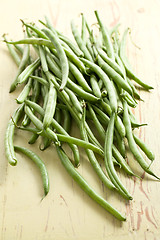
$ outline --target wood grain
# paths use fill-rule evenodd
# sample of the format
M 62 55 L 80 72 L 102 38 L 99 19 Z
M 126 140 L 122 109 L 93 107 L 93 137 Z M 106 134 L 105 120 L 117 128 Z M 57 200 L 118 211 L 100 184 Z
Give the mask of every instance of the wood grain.
M 0 143 L 1 148 L 0 155 L 0 239 L 3 240 L 54 240 L 89 240 L 87 239 L 100 240 L 110 239 L 117 240 L 160 240 L 160 206 L 159 202 L 160 190 L 160 183 L 145 174 L 140 169 L 136 172 L 141 175 L 143 179 L 134 178 L 128 178 L 121 170 L 119 174 L 123 183 L 128 189 L 133 196 L 133 201 L 127 202 L 117 195 L 105 189 L 91 168 L 82 149 L 81 154 L 81 163 L 80 172 L 96 190 L 119 210 L 126 215 L 128 221 L 121 223 L 116 220 L 85 195 L 72 180 L 65 171 L 59 160 L 53 147 L 49 148 L 46 152 L 42 152 L 38 151 L 38 144 L 29 147 L 40 155 L 45 162 L 49 172 L 51 186 L 49 195 L 41 202 L 40 202 L 43 191 L 41 180 L 39 173 L 34 165 L 27 158 L 17 155 L 19 160 L 16 167 L 9 166 L 5 157 L 4 146 L 4 136 L 7 123 L 10 117 L 17 105 L 14 99 L 18 96 L 18 91 L 9 95 L 8 91 L 10 84 L 16 73 L 17 68 L 10 57 L 4 44 L 0 42 L 0 71 L 1 75 L 0 86 L 0 110 L 1 114 Z M 50 17 L 54 26 L 61 31 L 71 37 L 70 22 L 73 17 L 79 25 L 80 21 L 80 13 L 83 12 L 86 16 L 90 24 L 95 23 L 94 10 L 97 9 L 100 13 L 107 26 L 110 27 L 119 22 L 121 23 L 121 33 L 128 25 L 132 30 L 132 39 L 140 48 L 140 50 L 133 45 L 130 40 L 128 43 L 127 53 L 135 71 L 145 82 L 153 86 L 155 90 L 149 92 L 139 91 L 145 102 L 140 102 L 134 113 L 139 121 L 148 123 L 148 126 L 141 128 L 138 134 L 155 152 L 156 158 L 151 168 L 160 176 L 160 157 L 159 153 L 160 143 L 160 58 L 160 46 L 159 42 L 160 36 L 160 18 L 159 14 L 160 10 L 160 0 L 134 0 L 90 0 L 86 1 L 82 0 L 50 0 L 44 1 L 40 0 L 30 1 L 7 0 L 0 2 L 0 36 L 4 33 L 9 33 L 9 37 L 13 39 L 19 39 L 22 35 L 20 19 L 25 19 L 36 22 L 41 19 L 46 15 Z M 29 134 L 24 134 L 16 132 L 15 143 L 26 146 L 29 138 Z M 130 154 L 127 159 L 134 168 L 135 162 Z

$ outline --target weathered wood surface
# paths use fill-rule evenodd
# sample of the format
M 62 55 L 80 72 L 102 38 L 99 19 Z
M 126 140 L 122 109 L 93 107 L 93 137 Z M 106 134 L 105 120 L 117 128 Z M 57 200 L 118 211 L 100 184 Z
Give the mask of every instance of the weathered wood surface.
M 43 193 L 41 179 L 35 166 L 27 159 L 18 154 L 19 161 L 16 167 L 12 167 L 7 163 L 4 150 L 4 136 L 7 123 L 17 104 L 14 99 L 18 96 L 19 90 L 14 93 L 10 94 L 8 92 L 10 84 L 16 73 L 17 68 L 10 57 L 4 44 L 1 41 L 0 46 L 0 111 L 1 115 L 0 126 L 0 205 L 0 239 L 3 240 L 29 240 L 74 240 L 86 240 L 90 239 L 97 240 L 103 239 L 118 240 L 160 240 L 160 183 L 147 176 L 140 169 L 136 172 L 145 178 L 142 180 L 135 178 L 129 178 L 122 172 L 120 172 L 121 179 L 132 195 L 134 199 L 129 203 L 125 201 L 120 197 L 105 189 L 92 170 L 83 151 L 81 151 L 81 166 L 79 171 L 83 174 L 96 190 L 119 210 L 126 215 L 128 221 L 121 223 L 116 220 L 90 199 L 81 190 L 70 178 L 61 165 L 53 148 L 48 149 L 46 152 L 39 152 L 36 147 L 30 145 L 30 148 L 38 153 L 46 163 L 49 172 L 50 180 L 50 194 L 41 202 L 41 197 Z M 128 46 L 128 56 L 137 74 L 147 83 L 153 86 L 154 90 L 149 93 L 141 91 L 141 95 L 144 101 L 139 104 L 135 111 L 135 113 L 140 122 L 144 122 L 148 123 L 148 127 L 143 127 L 138 133 L 141 138 L 152 148 L 156 156 L 152 168 L 160 177 L 160 157 L 159 153 L 160 145 L 160 52 L 160 13 L 160 0 L 102 0 L 74 0 L 49 0 L 45 1 L 39 0 L 15 1 L 5 0 L 7 1 L 0 0 L 0 35 L 7 32 L 12 39 L 19 39 L 22 35 L 20 19 L 26 19 L 32 21 L 36 21 L 43 18 L 45 14 L 50 17 L 55 27 L 71 37 L 70 22 L 73 17 L 79 22 L 79 13 L 84 12 L 90 24 L 96 22 L 93 11 L 97 9 L 108 27 L 112 27 L 116 23 L 121 22 L 121 32 L 128 26 L 132 29 L 132 39 L 140 48 L 140 50 L 129 41 Z M 27 147 L 27 142 L 29 138 L 29 133 L 21 134 L 17 133 L 15 142 Z M 129 156 L 130 162 L 134 160 Z

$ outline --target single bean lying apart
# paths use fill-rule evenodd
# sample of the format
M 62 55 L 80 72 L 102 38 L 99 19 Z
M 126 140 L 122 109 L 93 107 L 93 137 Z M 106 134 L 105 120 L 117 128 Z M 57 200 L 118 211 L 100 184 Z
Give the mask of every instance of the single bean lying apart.
M 128 151 L 130 151 L 144 171 L 156 178 L 159 179 L 150 168 L 151 164 L 155 158 L 154 154 L 144 142 L 134 133 L 134 129 L 142 127 L 147 124 L 138 122 L 132 112 L 132 108 L 136 108 L 141 98 L 133 82 L 134 81 L 147 91 L 153 88 L 145 83 L 138 77 L 132 71 L 125 52 L 128 28 L 124 33 L 120 41 L 118 34 L 118 30 L 119 24 L 108 30 L 100 17 L 98 11 L 95 11 L 95 16 L 98 22 L 99 28 L 99 33 L 95 34 L 82 13 L 82 22 L 81 33 L 73 20 L 71 23 L 71 28 L 75 41 L 75 43 L 55 28 L 47 17 L 44 18 L 46 22 L 40 21 L 43 25 L 42 29 L 34 24 L 25 22 L 21 20 L 25 30 L 24 39 L 16 41 L 8 41 L 5 35 L 3 36 L 11 55 L 18 67 L 17 73 L 10 87 L 10 92 L 13 92 L 20 84 L 23 88 L 16 100 L 19 106 L 9 121 L 6 131 L 5 140 L 5 146 L 6 156 L 10 164 L 15 166 L 18 160 L 15 151 L 21 152 L 30 158 L 38 167 L 42 176 L 44 191 L 44 197 L 49 193 L 49 178 L 45 164 L 37 155 L 27 148 L 18 146 L 14 146 L 14 133 L 16 129 L 28 131 L 32 134 L 28 142 L 29 144 L 33 144 L 41 137 L 41 142 L 38 148 L 42 151 L 54 145 L 60 160 L 66 170 L 69 174 L 86 193 L 96 202 L 121 222 L 127 219 L 113 207 L 106 200 L 96 193 L 83 177 L 79 173 L 76 169 L 81 165 L 79 147 L 83 147 L 85 151 L 90 164 L 101 181 L 110 191 L 115 192 L 127 200 L 132 200 L 133 198 L 122 182 L 117 172 L 117 168 L 121 168 L 129 176 L 138 176 L 131 168 L 126 160 Z M 67 144 L 73 153 L 73 159 L 67 156 L 67 151 L 63 150 L 63 144 Z M 72 124 L 76 123 L 78 138 L 73 131 Z M 31 45 L 36 53 L 35 56 L 30 49 Z M 147 163 L 145 157 L 149 159 L 151 163 Z

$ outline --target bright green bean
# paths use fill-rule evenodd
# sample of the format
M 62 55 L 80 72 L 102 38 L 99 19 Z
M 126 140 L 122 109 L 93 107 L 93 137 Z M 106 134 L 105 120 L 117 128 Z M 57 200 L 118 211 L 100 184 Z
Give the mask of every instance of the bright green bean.
M 69 62 L 69 68 L 73 75 L 76 79 L 80 86 L 86 91 L 92 93 L 92 91 L 90 87 L 85 79 L 83 75 L 79 70 L 73 63 Z
M 34 62 L 27 66 L 18 77 L 18 84 L 20 84 L 26 81 L 33 72 L 39 67 L 40 63 L 40 59 L 38 57 Z
M 146 144 L 146 143 L 141 140 L 143 139 L 141 139 L 137 136 L 134 134 L 133 135 L 134 139 L 136 143 L 146 155 L 152 162 L 155 158 L 155 155 L 154 154 L 149 148 Z
M 96 76 L 93 74 L 90 76 L 90 82 L 93 92 L 96 97 L 101 98 L 101 93 L 98 83 Z
M 105 200 L 101 197 L 90 187 L 86 181 L 75 169 L 65 153 L 61 147 L 56 146 L 56 149 L 60 159 L 63 165 L 69 174 L 77 183 L 91 198 L 99 204 L 105 209 L 118 219 L 122 221 L 123 221 L 127 220 Z
M 113 162 L 112 159 L 112 154 L 113 140 L 114 124 L 115 118 L 115 114 L 114 112 L 111 116 L 107 130 L 106 135 L 104 149 L 104 159 L 107 172 L 111 180 L 119 190 L 119 194 L 120 192 L 126 198 L 130 200 L 132 200 L 132 198 L 125 187 L 123 185 L 118 177 L 118 176 L 114 168 Z
M 18 104 L 19 104 L 23 103 L 28 96 L 30 92 L 32 85 L 32 80 L 30 77 L 27 83 L 21 92 L 16 100 Z
M 66 55 L 62 46 L 61 47 L 60 41 L 56 34 L 54 34 L 51 30 L 47 29 L 44 29 L 44 31 L 51 41 L 55 47 L 57 51 L 59 58 L 59 59 L 61 63 L 62 80 L 62 82 L 60 87 L 60 91 L 62 91 L 64 88 L 66 86 L 69 72 L 69 67 Z
M 45 129 L 51 124 L 52 120 L 53 117 L 55 112 L 57 99 L 57 92 L 55 88 L 53 83 L 50 80 L 49 82 L 50 86 L 49 89 L 48 98 L 45 110 L 45 113 L 43 121 L 43 128 Z
M 106 47 L 107 53 L 110 58 L 114 60 L 115 59 L 114 54 L 114 52 L 111 40 L 109 36 L 108 30 L 107 29 L 102 22 L 99 16 L 98 11 L 95 11 L 95 15 L 98 21 L 100 28 L 100 29 L 102 33 L 104 43 Z
M 92 56 L 91 58 L 90 54 L 87 49 L 85 45 L 85 44 L 81 38 L 81 37 L 73 20 L 71 22 L 71 26 L 72 32 L 76 42 L 77 42 L 77 44 L 81 50 L 84 54 L 84 57 L 89 60 L 92 61 Z
M 12 117 L 9 121 L 6 131 L 5 138 L 5 150 L 6 156 L 10 165 L 15 166 L 17 163 L 17 159 L 15 155 L 13 142 L 15 127 L 16 123 L 17 124 L 23 113 L 23 111 L 24 105 L 22 104 L 14 113 Z
M 17 151 L 21 152 L 32 160 L 36 165 L 39 169 L 42 177 L 44 192 L 44 196 L 46 196 L 48 194 L 49 190 L 49 179 L 48 172 L 44 163 L 37 154 L 36 154 L 32 151 L 26 148 L 17 146 L 14 146 L 14 149 Z

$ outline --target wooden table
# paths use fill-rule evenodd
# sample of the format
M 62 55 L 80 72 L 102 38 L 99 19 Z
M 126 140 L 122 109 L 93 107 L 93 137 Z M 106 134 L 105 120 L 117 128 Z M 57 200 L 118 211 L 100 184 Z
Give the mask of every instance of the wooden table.
M 68 175 L 61 164 L 53 147 L 44 152 L 40 152 L 37 147 L 39 142 L 35 145 L 29 147 L 41 156 L 45 162 L 49 173 L 50 181 L 50 191 L 47 197 L 41 203 L 41 198 L 43 194 L 43 190 L 40 176 L 36 167 L 31 161 L 24 157 L 18 155 L 18 163 L 16 167 L 11 167 L 6 160 L 4 146 L 4 136 L 8 120 L 17 106 L 15 99 L 18 95 L 20 91 L 19 89 L 15 92 L 11 94 L 8 93 L 10 85 L 16 73 L 17 68 L 7 51 L 5 44 L 0 42 L 0 110 L 1 114 L 0 127 L 0 146 L 1 146 L 0 157 L 0 240 L 7 240 L 86 240 L 90 239 L 95 240 L 100 240 L 104 239 L 111 240 L 160 240 L 160 183 L 145 174 L 143 181 L 137 178 L 129 178 L 121 171 L 119 174 L 122 181 L 133 196 L 133 201 L 128 203 L 116 194 L 113 194 L 102 186 L 102 184 L 94 173 L 89 164 L 83 150 L 81 148 L 81 163 L 80 172 L 97 191 L 120 211 L 126 215 L 127 221 L 123 223 L 119 222 L 90 199 L 72 180 Z M 140 122 L 148 123 L 148 126 L 141 128 L 138 134 L 153 150 L 156 156 L 155 161 L 152 165 L 152 169 L 160 176 L 160 158 L 159 154 L 160 140 L 160 45 L 160 15 L 160 0 L 105 0 L 74 0 L 50 0 L 44 1 L 40 0 L 0 1 L 0 36 L 4 33 L 9 33 L 9 37 L 13 39 L 18 39 L 23 36 L 20 19 L 25 19 L 29 21 L 37 21 L 46 15 L 50 17 L 54 26 L 67 35 L 71 37 L 70 22 L 73 17 L 76 21 L 80 21 L 80 13 L 83 12 L 90 23 L 95 23 L 94 9 L 97 9 L 107 26 L 111 27 L 118 22 L 122 23 L 120 29 L 122 31 L 129 26 L 132 31 L 132 39 L 140 48 L 135 47 L 129 40 L 128 44 L 127 53 L 135 71 L 146 83 L 151 84 L 155 89 L 149 93 L 141 90 L 141 95 L 144 101 L 139 103 L 135 111 L 136 116 Z M 15 143 L 21 145 L 26 146 L 30 135 L 16 132 Z M 142 177 L 143 173 L 138 167 L 137 173 Z M 134 159 L 129 155 L 130 162 Z

